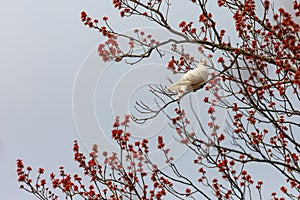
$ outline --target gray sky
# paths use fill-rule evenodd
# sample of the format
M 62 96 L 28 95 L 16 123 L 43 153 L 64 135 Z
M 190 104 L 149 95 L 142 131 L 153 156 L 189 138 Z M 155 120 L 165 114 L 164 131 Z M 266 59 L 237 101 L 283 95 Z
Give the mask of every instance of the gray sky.
M 78 138 L 75 129 L 72 112 L 72 92 L 76 74 L 81 64 L 90 51 L 95 48 L 99 41 L 97 34 L 83 26 L 80 19 L 80 13 L 84 8 L 97 17 L 112 12 L 111 1 L 106 1 L 110 10 L 105 11 L 106 4 L 101 1 L 91 1 L 67 0 L 63 1 L 11 0 L 0 2 L 0 23 L 1 27 L 0 48 L 1 73 L 0 86 L 1 99 L 0 108 L 0 177 L 1 199 L 34 199 L 34 197 L 18 189 L 16 173 L 15 160 L 20 157 L 24 159 L 25 164 L 29 164 L 34 168 L 41 166 L 45 167 L 47 171 L 56 171 L 58 166 L 64 165 L 71 170 L 75 167 L 72 157 L 72 146 L 73 140 Z
M 119 21 L 118 14 L 109 1 L 87 1 L 71 0 L 61 1 L 11 0 L 0 2 L 0 15 L 1 35 L 0 39 L 1 67 L 0 91 L 1 95 L 0 111 L 0 177 L 1 199 L 34 199 L 31 195 L 18 189 L 15 161 L 19 158 L 23 159 L 26 165 L 30 165 L 34 169 L 44 167 L 48 175 L 52 171 L 57 172 L 57 168 L 62 165 L 66 166 L 66 171 L 72 172 L 77 171 L 76 165 L 73 160 L 72 147 L 73 140 L 79 139 L 73 118 L 72 105 L 72 93 L 77 74 L 86 59 L 92 59 L 94 64 L 100 59 L 94 51 L 101 39 L 97 32 L 84 27 L 80 19 L 80 11 L 85 10 L 92 16 L 101 18 L 105 15 L 109 16 L 109 20 L 120 32 L 135 28 L 144 25 L 135 19 Z M 109 130 L 115 113 L 111 113 L 110 119 L 105 122 Z M 180 20 L 174 17 L 172 21 Z M 101 104 L 101 94 L 98 98 Z M 147 27 L 152 25 L 147 23 Z M 96 108 L 101 110 L 101 106 Z
M 98 58 L 94 51 L 101 39 L 97 33 L 83 26 L 80 19 L 80 12 L 85 9 L 89 14 L 100 18 L 105 15 L 110 16 L 109 20 L 121 31 L 126 31 L 137 26 L 138 21 L 130 20 L 123 20 L 121 24 L 118 17 L 114 17 L 119 14 L 112 6 L 109 0 L 86 1 L 74 0 L 61 1 L 57 0 L 48 1 L 26 0 L 0 1 L 0 23 L 1 27 L 0 38 L 0 59 L 1 63 L 0 70 L 0 92 L 1 96 L 0 105 L 0 181 L 1 199 L 35 199 L 31 195 L 18 189 L 15 160 L 21 158 L 34 169 L 44 167 L 47 172 L 56 172 L 59 166 L 64 165 L 69 173 L 77 171 L 76 165 L 73 161 L 72 148 L 73 140 L 79 139 L 73 118 L 72 105 L 72 98 L 73 86 L 78 73 L 86 59 L 94 59 L 96 64 Z M 193 12 L 185 13 L 186 18 L 190 18 Z M 226 27 L 229 21 L 225 21 L 221 26 Z M 97 94 L 95 98 L 101 100 L 101 95 Z M 96 110 L 102 111 L 96 104 Z M 109 127 L 112 122 L 107 121 Z M 138 24 L 139 28 L 144 24 Z M 174 21 L 180 20 L 175 17 Z

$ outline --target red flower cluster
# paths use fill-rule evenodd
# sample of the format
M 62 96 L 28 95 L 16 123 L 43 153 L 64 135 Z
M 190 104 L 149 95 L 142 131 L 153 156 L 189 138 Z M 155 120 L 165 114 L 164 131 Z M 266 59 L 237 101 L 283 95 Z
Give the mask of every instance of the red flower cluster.
M 193 36 L 195 33 L 196 35 L 196 30 L 197 32 L 196 28 L 195 28 L 191 25 L 193 25 L 193 22 L 185 23 L 187 22 L 184 21 L 180 22 L 179 26 L 181 29 L 182 33 L 188 33 Z
M 81 19 L 83 23 L 84 21 L 84 25 L 86 25 L 90 27 L 90 28 L 94 28 L 97 27 L 98 20 L 96 19 L 92 20 L 92 18 L 86 15 L 88 14 L 84 11 L 82 11 L 81 14 Z

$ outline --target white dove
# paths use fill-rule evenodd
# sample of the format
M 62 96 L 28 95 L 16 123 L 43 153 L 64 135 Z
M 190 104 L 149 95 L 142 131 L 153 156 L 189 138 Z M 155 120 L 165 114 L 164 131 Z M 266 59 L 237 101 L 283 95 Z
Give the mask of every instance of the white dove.
M 173 92 L 178 92 L 177 99 L 180 99 L 183 95 L 184 94 L 192 91 L 196 91 L 202 87 L 206 82 L 208 78 L 208 71 L 206 66 L 206 62 L 204 59 L 199 62 L 198 67 L 185 73 L 178 81 L 171 85 L 168 89 L 169 90 Z

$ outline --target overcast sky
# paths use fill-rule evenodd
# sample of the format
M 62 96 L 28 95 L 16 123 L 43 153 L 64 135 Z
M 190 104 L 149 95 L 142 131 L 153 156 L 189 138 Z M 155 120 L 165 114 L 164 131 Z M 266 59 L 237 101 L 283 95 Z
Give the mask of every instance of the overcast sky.
M 83 139 L 82 144 L 88 146 L 91 141 L 87 138 L 102 137 L 93 135 L 95 130 L 85 129 L 84 125 L 92 127 L 91 123 L 76 124 L 74 119 L 82 107 L 74 113 L 72 108 L 73 90 L 77 91 L 74 85 L 86 87 L 78 82 L 78 77 L 95 77 L 89 83 L 92 87 L 86 89 L 86 94 L 91 95 L 94 90 L 99 92 L 94 96 L 97 103 L 93 104 L 95 113 L 85 113 L 90 117 L 97 114 L 98 128 L 109 129 L 115 114 L 121 114 L 129 109 L 128 106 L 118 110 L 116 105 L 123 101 L 119 101 L 124 91 L 121 86 L 133 80 L 132 76 L 140 71 L 128 71 L 124 64 L 116 64 L 112 66 L 101 62 L 95 50 L 102 39 L 97 33 L 83 26 L 80 20 L 80 12 L 85 9 L 89 14 L 100 18 L 105 15 L 110 16 L 109 20 L 121 31 L 127 31 L 131 28 L 151 25 L 145 25 L 133 20 L 120 22 L 117 16 L 118 12 L 112 7 L 110 0 L 83 0 L 53 0 L 49 1 L 41 0 L 11 0 L 0 2 L 0 23 L 1 27 L 0 38 L 0 59 L 1 63 L 0 70 L 0 98 L 0 183 L 1 199 L 12 199 L 16 200 L 35 199 L 31 195 L 18 189 L 15 160 L 21 158 L 35 169 L 43 166 L 47 172 L 57 171 L 58 166 L 64 165 L 69 173 L 77 170 L 72 158 L 72 144 L 75 139 Z M 120 91 L 113 93 L 102 93 L 103 85 L 101 81 L 111 81 L 114 74 L 118 80 L 118 84 L 111 85 L 111 90 Z M 149 70 L 147 75 L 156 78 L 137 83 L 142 85 L 152 82 L 156 82 L 169 74 L 161 76 L 150 75 L 153 71 Z M 139 87 L 135 87 L 135 95 L 125 95 L 125 103 L 129 105 L 134 99 L 130 99 L 134 96 L 139 96 Z M 154 71 L 159 67 L 158 61 L 151 60 Z M 147 63 L 141 63 L 138 69 L 147 68 Z M 185 13 L 186 18 L 192 17 L 193 12 Z M 106 103 L 112 105 L 113 111 L 107 109 Z M 119 71 L 110 71 L 115 67 L 120 67 Z M 85 99 L 85 93 L 76 93 L 83 95 L 81 99 Z M 88 132 L 86 139 L 82 130 Z M 223 26 L 227 26 L 228 21 L 224 21 Z M 178 14 L 172 20 L 177 21 Z M 119 79 L 123 73 L 127 75 Z M 86 69 L 90 74 L 84 74 Z M 111 99 L 116 96 L 117 101 Z
M 23 159 L 26 165 L 31 165 L 33 169 L 44 167 L 47 172 L 56 171 L 59 166 L 64 165 L 69 173 L 77 170 L 76 165 L 73 161 L 72 144 L 75 139 L 80 140 L 81 138 L 74 121 L 72 106 L 74 85 L 76 85 L 76 77 L 80 77 L 80 70 L 87 66 L 93 66 L 100 77 L 101 70 L 105 69 L 110 66 L 100 61 L 95 50 L 99 42 L 103 41 L 97 32 L 84 27 L 80 19 L 80 11 L 85 10 L 91 15 L 101 18 L 105 15 L 110 16 L 110 22 L 117 26 L 118 31 L 126 31 L 137 26 L 136 21 L 119 22 L 118 13 L 113 7 L 110 1 L 90 1 L 68 0 L 62 1 L 54 0 L 50 1 L 24 0 L 0 1 L 0 15 L 1 35 L 0 39 L 1 67 L 0 91 L 1 95 L 0 114 L 1 125 L 0 130 L 0 181 L 1 199 L 35 199 L 31 195 L 18 189 L 15 161 L 19 158 Z M 119 112 L 112 113 L 109 109 L 105 114 L 109 117 L 98 117 L 97 121 L 105 120 L 106 129 L 110 128 L 114 115 Z M 99 101 L 96 105 L 99 111 L 103 109 L 101 95 L 98 95 Z M 92 85 L 94 91 L 96 86 L 101 93 L 101 80 L 95 79 L 100 85 Z M 89 145 L 89 141 L 81 141 L 81 145 Z M 93 136 L 89 129 L 84 131 L 89 135 Z M 107 99 L 106 103 L 110 103 L 110 95 Z
M 73 119 L 72 104 L 72 94 L 74 81 L 81 64 L 92 49 L 96 47 L 100 39 L 96 33 L 83 26 L 80 20 L 80 10 L 87 10 L 95 16 L 101 16 L 112 12 L 111 1 L 90 1 L 68 0 L 61 1 L 55 0 L 50 1 L 40 0 L 11 0 L 0 2 L 0 23 L 1 27 L 0 38 L 0 59 L 1 63 L 0 72 L 0 92 L 1 96 L 0 105 L 0 119 L 1 123 L 0 130 L 0 183 L 1 199 L 34 199 L 34 197 L 18 189 L 15 161 L 19 157 L 24 159 L 25 164 L 30 164 L 34 169 L 43 166 L 48 171 L 56 170 L 58 166 L 64 165 L 71 170 L 76 166 L 72 160 L 72 144 L 74 139 L 78 139 Z

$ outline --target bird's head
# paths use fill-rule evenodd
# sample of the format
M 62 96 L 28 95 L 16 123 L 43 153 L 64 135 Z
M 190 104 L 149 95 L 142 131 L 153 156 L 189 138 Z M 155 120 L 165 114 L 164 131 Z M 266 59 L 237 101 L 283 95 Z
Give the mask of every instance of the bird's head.
M 206 65 L 207 63 L 208 62 L 204 59 L 201 59 L 199 63 L 199 64 Z
M 205 67 L 206 69 L 207 61 L 204 59 L 202 59 L 199 61 L 198 68 L 201 68 Z

